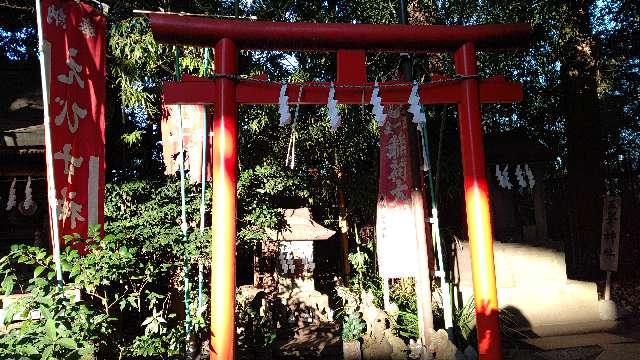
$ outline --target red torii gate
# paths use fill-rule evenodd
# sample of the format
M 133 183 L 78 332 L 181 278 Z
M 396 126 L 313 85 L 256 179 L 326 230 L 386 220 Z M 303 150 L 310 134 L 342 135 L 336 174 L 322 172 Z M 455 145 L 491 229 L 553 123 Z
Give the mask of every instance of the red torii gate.
M 500 336 L 491 225 L 481 122 L 480 103 L 508 103 L 522 101 L 521 84 L 508 82 L 502 76 L 481 80 L 477 78 L 476 51 L 515 48 L 525 45 L 532 31 L 528 24 L 457 26 L 432 25 L 427 26 L 350 24 L 324 24 L 226 20 L 166 13 L 147 13 L 155 39 L 168 44 L 215 47 L 215 79 L 208 79 L 186 76 L 179 82 L 165 82 L 164 87 L 165 104 L 213 104 L 216 109 L 213 122 L 213 221 L 211 293 L 211 359 L 232 359 L 234 355 L 235 333 L 234 319 L 235 289 L 236 200 L 237 170 L 237 104 L 278 104 L 280 83 L 238 78 L 238 50 L 274 50 L 337 51 L 338 63 L 335 97 L 341 104 L 361 104 L 363 97 L 370 98 L 373 84 L 366 79 L 365 51 L 416 52 L 453 51 L 457 77 L 449 80 L 420 85 L 419 93 L 422 104 L 458 104 L 458 109 L 468 230 L 471 256 L 480 359 L 501 359 Z M 291 104 L 297 104 L 300 86 L 305 86 L 299 104 L 327 104 L 328 83 L 306 83 L 302 84 L 288 84 L 287 91 Z M 406 104 L 412 84 L 408 82 L 380 83 L 380 95 L 384 104 Z

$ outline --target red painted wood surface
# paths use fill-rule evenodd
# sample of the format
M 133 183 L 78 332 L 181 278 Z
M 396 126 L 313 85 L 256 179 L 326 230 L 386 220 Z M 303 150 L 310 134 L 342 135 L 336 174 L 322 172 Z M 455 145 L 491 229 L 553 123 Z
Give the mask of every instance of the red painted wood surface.
M 462 100 L 458 105 L 459 122 L 468 233 L 471 258 L 479 357 L 483 360 L 498 360 L 502 358 L 501 351 L 499 318 L 493 249 L 493 239 L 492 235 L 487 181 L 480 108 L 480 88 L 477 79 L 469 79 L 462 82 Z M 473 75 L 477 73 L 476 54 L 474 45 L 470 43 L 462 46 L 455 54 L 455 64 L 456 72 L 461 75 Z
M 235 83 L 228 79 L 218 79 L 216 88 L 219 98 L 214 114 L 213 162 L 213 188 L 212 226 L 214 233 L 211 244 L 211 310 L 210 359 L 233 359 L 235 344 L 235 286 L 236 250 L 237 166 L 238 162 L 237 151 L 237 105 L 235 99 Z M 237 74 L 237 49 L 230 39 L 221 39 L 216 46 L 215 68 L 223 74 Z
M 217 95 L 215 81 L 192 76 L 185 76 L 182 81 L 178 82 L 169 81 L 164 83 L 163 88 L 165 104 L 215 104 Z M 510 103 L 522 101 L 523 97 L 522 84 L 506 81 L 502 76 L 479 81 L 481 103 Z M 236 90 L 236 103 L 241 104 L 278 104 L 280 84 L 259 82 L 248 80 L 242 80 L 237 83 Z M 420 86 L 420 99 L 423 104 L 455 104 L 461 101 L 461 80 L 452 82 L 425 84 Z M 411 88 L 411 83 L 403 82 L 380 83 L 380 95 L 384 104 L 407 104 Z M 369 102 L 371 95 L 373 83 L 362 83 L 368 88 L 345 88 L 339 87 L 340 83 L 336 83 L 336 99 L 342 104 L 361 104 L 363 91 L 365 104 Z M 328 83 L 315 83 L 303 83 L 303 91 L 300 104 L 326 104 L 328 95 Z M 287 85 L 287 94 L 289 98 L 289 104 L 296 104 L 298 99 L 299 84 L 292 83 Z M 385 84 L 404 84 L 405 86 L 385 87 Z
M 323 50 L 355 49 L 389 51 L 425 52 L 430 51 L 454 51 L 465 43 L 470 42 L 475 44 L 478 49 L 492 50 L 525 47 L 531 33 L 530 24 L 517 23 L 513 24 L 496 24 L 465 26 L 431 25 L 395 25 L 332 23 L 296 23 L 236 20 L 222 20 L 205 17 L 166 13 L 147 13 L 155 39 L 161 43 L 209 47 L 213 46 L 219 39 L 226 38 L 232 39 L 239 49 L 243 49 L 316 51 Z

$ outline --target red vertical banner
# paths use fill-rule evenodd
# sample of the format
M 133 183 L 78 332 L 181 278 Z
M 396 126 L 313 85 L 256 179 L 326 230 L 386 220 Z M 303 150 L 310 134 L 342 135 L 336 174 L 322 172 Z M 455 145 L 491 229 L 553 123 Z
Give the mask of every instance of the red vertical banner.
M 384 278 L 395 278 L 415 276 L 417 272 L 417 256 L 416 229 L 414 221 L 411 192 L 411 164 L 409 156 L 409 148 L 408 131 L 406 117 L 406 108 L 398 105 L 387 106 L 387 117 L 385 123 L 380 129 L 380 166 L 376 232 L 378 262 L 380 276 Z
M 82 2 L 57 0 L 41 0 L 41 15 L 45 74 L 44 79 L 48 95 L 49 115 L 51 130 L 51 141 L 46 151 L 52 151 L 53 170 L 60 237 L 76 233 L 85 239 L 90 225 L 102 225 L 104 221 L 105 145 L 105 46 L 106 18 L 100 11 Z

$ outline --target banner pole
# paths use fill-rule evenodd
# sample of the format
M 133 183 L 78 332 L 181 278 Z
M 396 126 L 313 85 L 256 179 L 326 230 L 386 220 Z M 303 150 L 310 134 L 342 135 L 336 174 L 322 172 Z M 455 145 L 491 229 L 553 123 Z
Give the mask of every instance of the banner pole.
M 201 192 L 200 215 L 200 235 L 203 236 L 205 227 L 205 218 L 206 184 L 207 179 L 206 175 L 207 167 L 207 135 L 208 131 L 207 122 L 207 111 L 205 106 L 203 114 L 202 142 L 201 184 Z M 203 286 L 204 282 L 203 275 L 203 264 L 201 260 L 199 260 L 198 267 L 198 310 L 202 306 L 203 298 Z M 204 53 L 204 77 L 208 79 L 209 73 L 208 74 L 209 63 L 209 48 L 205 48 Z
M 36 0 L 36 13 L 38 33 L 38 43 L 42 93 L 43 101 L 43 117 L 44 121 L 45 141 L 46 170 L 47 178 L 47 194 L 49 210 L 49 217 L 51 232 L 52 250 L 57 282 L 58 291 L 63 291 L 63 283 L 60 256 L 59 218 L 56 193 L 55 178 L 53 163 L 52 136 L 50 120 L 48 81 L 50 75 L 45 62 L 45 50 L 42 19 L 41 0 Z

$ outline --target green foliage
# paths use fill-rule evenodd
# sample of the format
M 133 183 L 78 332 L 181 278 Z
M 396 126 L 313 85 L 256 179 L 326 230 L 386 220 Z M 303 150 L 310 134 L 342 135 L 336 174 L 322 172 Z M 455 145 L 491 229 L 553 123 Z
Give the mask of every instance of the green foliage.
M 239 351 L 243 354 L 254 354 L 269 350 L 276 339 L 276 327 L 275 318 L 268 300 L 263 298 L 264 293 L 260 292 L 254 297 L 245 296 L 239 290 L 236 295 L 236 325 L 238 336 L 237 340 Z
M 368 257 L 367 253 L 358 251 L 359 252 L 349 254 L 348 259 L 351 264 L 352 265 L 354 270 L 359 273 L 363 273 L 367 269 L 367 265 L 369 261 L 369 257 Z
M 107 344 L 106 340 L 113 330 L 112 323 L 114 319 L 100 307 L 75 299 L 76 292 L 82 288 L 94 290 L 102 283 L 106 283 L 117 277 L 118 270 L 111 276 L 103 276 L 102 267 L 108 263 L 113 264 L 113 256 L 104 251 L 90 251 L 83 262 L 75 250 L 66 250 L 61 258 L 63 271 L 68 280 L 63 294 L 58 290 L 56 282 L 51 280 L 55 275 L 53 260 L 42 248 L 14 245 L 9 255 L 0 260 L 0 271 L 3 276 L 3 288 L 6 293 L 13 293 L 16 285 L 28 294 L 10 305 L 2 321 L 10 329 L 8 333 L 0 338 L 0 353 L 3 357 L 18 356 L 28 359 L 85 359 L 94 354 L 96 348 Z M 26 265 L 33 269 L 32 277 L 14 272 L 16 267 Z M 95 268 L 97 273 L 82 273 L 87 267 Z M 9 325 L 15 318 L 25 319 L 17 325 Z M 108 299 L 102 304 L 108 308 Z M 125 257 L 122 262 L 126 263 L 129 259 Z M 14 283 L 6 279 L 19 280 Z M 106 239 L 107 243 L 113 239 Z
M 341 334 L 343 341 L 355 341 L 362 337 L 367 323 L 363 321 L 360 307 L 363 293 L 367 291 L 374 293 L 374 301 L 379 307 L 381 302 L 380 287 L 380 278 L 373 271 L 372 261 L 369 261 L 369 253 L 373 250 L 370 242 L 368 247 L 362 247 L 358 244 L 357 251 L 348 255 L 354 274 L 350 279 L 349 287 L 340 286 L 336 287 L 336 294 L 341 301 L 341 305 L 336 314 L 337 318 L 342 321 L 342 332 Z
M 399 310 L 398 317 L 395 329 L 398 335 L 406 339 L 419 339 L 419 330 L 417 312 L 417 300 L 415 290 L 415 278 L 403 278 L 395 281 L 390 286 L 390 301 L 396 304 Z
M 0 262 L 0 283 L 4 293 L 27 293 L 31 294 L 11 306 L 6 319 L 12 319 L 15 314 L 28 314 L 39 310 L 42 320 L 28 319 L 0 339 L 0 355 L 22 355 L 32 359 L 33 347 L 38 354 L 50 354 L 56 358 L 81 359 L 86 353 L 96 354 L 99 358 L 176 356 L 184 354 L 185 346 L 184 324 L 177 314 L 182 306 L 180 293 L 184 291 L 182 279 L 183 258 L 186 254 L 191 263 L 208 259 L 209 230 L 201 237 L 196 229 L 196 222 L 192 223 L 188 244 L 183 244 L 179 226 L 180 211 L 178 186 L 175 181 L 132 181 L 108 186 L 105 210 L 107 221 L 107 234 L 103 239 L 95 235 L 87 242 L 76 236 L 66 238 L 67 244 L 82 242 L 87 244 L 82 256 L 68 245 L 60 256 L 66 294 L 73 290 L 81 294 L 81 302 L 58 295 L 52 258 L 43 249 L 25 246 L 14 246 L 11 253 Z M 192 303 L 190 309 L 194 333 L 206 331 L 206 310 Z M 198 196 L 189 197 L 189 219 L 199 219 Z M 194 280 L 196 275 L 189 265 L 189 276 Z M 197 297 L 193 286 L 190 295 L 193 300 Z M 190 188 L 190 194 L 199 189 Z
M 455 310 L 453 316 L 454 329 L 458 348 L 466 348 L 467 345 L 471 345 L 477 348 L 477 341 L 473 332 L 475 325 L 475 304 L 473 296 L 466 301 L 463 306 Z
M 136 130 L 134 131 L 129 133 L 123 134 L 121 138 L 123 142 L 130 146 L 132 146 L 135 144 L 139 143 L 141 140 L 143 135 L 143 131 L 141 130 Z
M 187 217 L 189 225 L 188 240 L 184 243 L 180 229 L 181 217 L 179 182 L 175 179 L 139 180 L 108 185 L 105 209 L 106 227 L 108 231 L 120 233 L 123 244 L 136 249 L 137 269 L 141 281 L 135 293 L 142 293 L 147 305 L 142 309 L 147 317 L 140 327 L 145 331 L 133 340 L 132 346 L 125 348 L 125 353 L 136 356 L 160 355 L 166 352 L 170 354 L 182 354 L 184 350 L 184 327 L 182 320 L 178 320 L 176 312 L 182 306 L 181 297 L 176 298 L 176 291 L 184 292 L 183 273 L 184 256 L 188 259 L 187 268 L 191 279 L 196 279 L 195 263 L 209 264 L 210 255 L 209 248 L 211 233 L 208 226 L 202 236 L 199 231 L 200 186 L 187 185 Z M 193 333 L 206 331 L 206 307 L 199 308 L 193 300 L 190 307 Z M 191 286 L 190 299 L 197 299 L 196 286 Z M 206 214 L 205 219 L 210 219 L 210 214 Z M 207 199 L 211 199 L 208 192 Z
M 155 75 L 169 56 L 167 48 L 155 42 L 151 33 L 148 28 L 148 21 L 143 17 L 133 17 L 115 23 L 111 28 L 109 34 L 109 51 L 113 58 L 109 74 L 120 88 L 121 105 L 126 108 L 142 107 L 147 114 L 154 114 L 158 112 L 157 102 L 158 98 L 149 87 L 149 79 Z
M 420 338 L 419 331 L 419 326 L 417 313 L 413 312 L 405 311 L 399 311 L 395 329 L 400 337 L 407 339 L 416 339 Z
M 106 232 L 123 234 L 122 241 L 130 247 L 139 247 L 139 255 L 147 261 L 149 274 L 166 271 L 169 267 L 180 263 L 185 253 L 194 263 L 197 258 L 202 262 L 207 262 L 209 256 L 208 247 L 210 233 L 207 229 L 202 237 L 199 233 L 199 211 L 200 207 L 199 186 L 187 185 L 187 215 L 189 226 L 189 241 L 185 244 L 182 240 L 182 234 L 179 226 L 181 222 L 181 206 L 179 182 L 174 179 L 149 179 L 125 182 L 118 184 L 107 184 L 106 189 L 107 196 L 105 203 Z M 206 196 L 208 204 L 210 197 L 209 192 Z M 207 214 L 206 219 L 211 218 Z
M 341 334 L 342 340 L 346 342 L 358 340 L 362 335 L 366 326 L 366 325 L 358 314 L 354 312 L 349 314 L 343 319 L 342 325 L 342 330 Z
M 272 162 L 266 162 L 242 171 L 238 180 L 238 191 L 239 205 L 238 214 L 240 229 L 238 235 L 238 241 L 241 245 L 251 248 L 256 243 L 266 237 L 265 228 L 280 229 L 285 225 L 282 215 L 278 209 L 282 198 L 303 198 L 307 196 L 307 192 L 303 190 L 302 181 L 285 170 L 283 166 Z
M 336 313 L 336 318 L 342 322 L 342 330 L 341 334 L 343 341 L 355 341 L 362 337 L 366 324 L 362 319 L 362 315 L 360 311 L 361 298 L 359 289 L 353 290 L 347 287 L 338 286 L 335 290 L 338 297 L 341 301 L 341 305 Z

